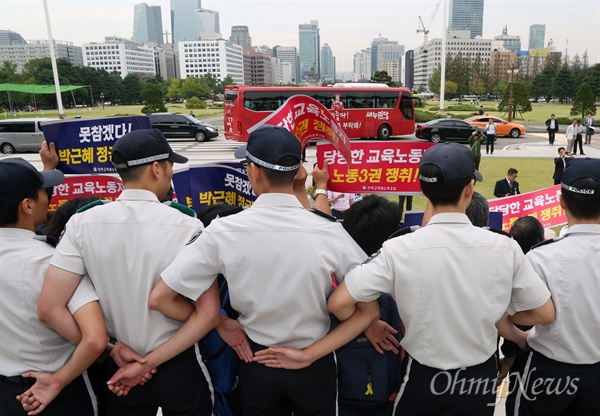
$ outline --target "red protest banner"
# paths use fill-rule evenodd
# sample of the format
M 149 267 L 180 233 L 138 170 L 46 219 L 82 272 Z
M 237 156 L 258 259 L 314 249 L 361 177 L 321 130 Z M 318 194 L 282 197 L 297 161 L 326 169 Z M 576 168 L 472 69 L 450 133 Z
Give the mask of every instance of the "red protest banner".
M 419 172 L 419 166 L 423 153 L 434 143 L 424 142 L 387 142 L 371 141 L 367 142 L 353 142 L 351 148 L 351 167 L 347 167 L 345 157 L 335 148 L 327 143 L 318 143 L 317 148 L 317 159 L 320 166 L 325 159 L 328 163 L 329 180 L 328 189 L 336 192 L 359 193 L 387 193 L 420 194 L 421 192 L 418 176 Z
M 517 219 L 523 216 L 532 216 L 538 219 L 542 224 L 544 228 L 553 227 L 568 223 L 564 211 L 560 206 L 561 185 L 554 186 L 523 194 L 491 200 L 489 202 L 490 211 L 502 212 L 503 216 L 502 223 L 502 227 L 503 231 L 509 232 L 512 225 Z
M 96 175 L 82 175 L 66 177 L 62 183 L 54 187 L 53 194 L 49 206 L 49 211 L 56 211 L 59 206 L 72 199 L 83 197 L 95 196 L 102 199 L 115 200 L 124 189 L 123 183 L 121 179 L 112 176 Z
M 294 95 L 287 100 L 280 108 L 269 116 L 253 126 L 247 131 L 250 132 L 265 124 L 285 127 L 299 139 L 303 149 L 309 141 L 317 139 L 320 140 L 324 139 L 332 144 L 344 157 L 350 164 L 350 140 L 347 135 L 336 120 L 331 114 L 328 109 L 316 100 L 311 97 L 304 95 Z

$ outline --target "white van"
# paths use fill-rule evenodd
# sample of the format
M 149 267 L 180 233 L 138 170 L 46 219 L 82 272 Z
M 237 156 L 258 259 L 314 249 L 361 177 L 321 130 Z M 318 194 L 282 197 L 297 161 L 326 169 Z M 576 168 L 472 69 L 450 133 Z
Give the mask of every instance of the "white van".
M 47 121 L 56 120 L 51 118 L 33 118 L 31 119 L 16 119 L 0 120 L 0 153 L 9 154 L 17 152 L 36 152 L 40 150 L 44 137 L 39 123 Z

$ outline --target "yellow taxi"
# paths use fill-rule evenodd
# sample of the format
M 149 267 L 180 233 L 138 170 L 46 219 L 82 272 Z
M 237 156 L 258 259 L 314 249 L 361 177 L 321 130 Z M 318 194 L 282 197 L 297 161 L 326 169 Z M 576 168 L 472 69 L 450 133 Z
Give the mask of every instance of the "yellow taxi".
M 524 126 L 516 123 L 509 122 L 500 118 L 494 116 L 484 115 L 479 115 L 481 116 L 476 116 L 465 119 L 466 122 L 475 126 L 485 128 L 487 125 L 490 119 L 493 121 L 496 127 L 496 136 L 506 136 L 514 138 L 517 138 L 522 135 L 525 134 L 526 130 Z

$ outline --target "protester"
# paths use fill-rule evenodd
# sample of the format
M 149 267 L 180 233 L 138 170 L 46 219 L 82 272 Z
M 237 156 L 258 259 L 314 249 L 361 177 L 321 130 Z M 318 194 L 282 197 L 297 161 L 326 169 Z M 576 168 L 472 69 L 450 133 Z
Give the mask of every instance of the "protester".
M 479 227 L 487 227 L 489 223 L 489 204 L 487 200 L 484 196 L 479 193 L 474 191 L 470 202 L 466 209 L 466 214 L 469 219 L 474 226 Z
M 327 195 L 328 197 L 328 202 L 331 207 L 331 213 L 339 220 L 343 220 L 345 211 L 349 209 L 354 202 L 354 194 L 349 194 L 338 192 L 328 191 Z
M 594 118 L 592 118 L 592 114 L 588 113 L 586 117 L 585 124 L 585 144 L 590 146 L 591 142 L 591 138 L 592 136 L 595 132 L 596 123 Z
M 573 120 L 572 124 L 571 124 L 567 127 L 565 135 L 566 135 L 567 146 L 566 151 L 568 154 L 572 154 L 575 141 L 578 129 L 577 124 L 577 120 Z
M 206 370 L 197 345 L 191 346 L 218 323 L 220 306 L 216 285 L 201 298 L 194 297 L 195 305 L 183 298 L 176 299 L 180 307 L 174 315 L 168 317 L 150 310 L 148 296 L 159 278 L 159 274 L 185 245 L 199 234 L 202 226 L 190 209 L 172 204 L 168 206 L 158 202 L 166 197 L 170 187 L 174 163 L 185 163 L 187 159 L 173 152 L 162 133 L 155 130 L 135 130 L 117 139 L 112 150 L 112 161 L 123 181 L 125 189 L 115 202 L 91 206 L 71 219 L 52 259 L 40 298 L 38 313 L 50 327 L 60 330 L 62 324 L 58 319 L 80 278 L 87 272 L 98 294 L 109 333 L 145 356 L 145 362 L 127 365 L 119 373 L 131 376 L 109 385 L 118 395 L 106 394 L 106 407 L 108 415 L 156 414 L 159 405 L 166 414 L 173 412 L 183 415 L 212 415 L 212 404 Z M 147 383 L 128 392 L 130 388 L 143 380 L 154 368 L 158 368 L 157 374 Z M 118 370 L 117 364 L 110 357 L 106 362 L 106 370 L 109 375 Z
M 577 148 L 578 144 L 580 149 L 579 154 L 582 155 L 586 155 L 583 151 L 583 142 L 582 138 L 585 128 L 581 125 L 581 121 L 580 120 L 576 120 L 576 132 L 573 150 L 573 155 L 577 155 Z
M 549 138 L 549 144 L 553 146 L 555 139 L 555 134 L 559 131 L 559 127 L 558 122 L 555 118 L 555 114 L 551 114 L 551 118 L 547 119 L 545 123 Z
M 571 155 L 567 155 L 566 151 L 564 147 L 559 147 L 558 150 L 559 157 L 555 158 L 554 161 L 555 166 L 553 175 L 554 185 L 560 184 L 563 173 L 565 169 L 568 164 L 573 158 Z
M 189 115 L 195 118 L 195 115 L 191 109 L 189 112 Z
M 9 416 L 16 415 L 36 414 L 42 411 L 44 415 L 63 415 L 67 414 L 94 415 L 95 399 L 82 373 L 103 352 L 108 339 L 97 298 L 89 281 L 82 281 L 69 301 L 68 309 L 64 317 L 66 331 L 59 333 L 55 332 L 38 320 L 37 305 L 46 270 L 54 250 L 52 246 L 37 238 L 34 231 L 37 225 L 46 221 L 49 200 L 46 190 L 61 183 L 64 178 L 62 172 L 54 170 L 37 171 L 30 163 L 21 158 L 0 159 L 0 246 L 0 317 L 0 414 Z
M 282 127 L 266 126 L 251 132 L 247 144 L 236 151 L 236 157 L 246 157 L 248 176 L 253 190 L 259 197 L 249 209 L 214 222 L 196 240 L 189 244 L 161 275 L 162 279 L 150 295 L 150 302 L 157 305 L 158 310 L 169 307 L 169 299 L 178 294 L 193 298 L 207 290 L 220 272 L 228 281 L 232 305 L 240 314 L 239 321 L 248 337 L 254 353 L 270 346 L 287 345 L 304 349 L 326 335 L 329 328 L 326 298 L 332 290 L 331 272 L 338 280 L 367 257 L 362 250 L 333 218 L 305 210 L 293 194 L 293 180 L 300 166 L 300 143 L 294 135 Z M 335 414 L 336 404 L 336 371 L 333 354 L 328 354 L 305 369 L 294 371 L 269 368 L 254 362 L 240 362 L 240 393 L 245 415 Z M 370 303 L 354 317 L 360 323 L 352 337 L 363 331 L 377 316 L 377 303 Z M 273 261 L 280 261 L 275 268 Z
M 468 139 L 468 143 L 473 154 L 475 163 L 475 169 L 479 169 L 481 158 L 481 144 L 486 143 L 486 137 L 480 132 L 477 129 Z
M 472 153 L 462 145 L 443 143 L 428 149 L 421 160 L 420 175 L 422 192 L 432 202 L 434 215 L 427 226 L 413 233 L 394 238 L 384 243 L 382 248 L 365 263 L 351 271 L 329 299 L 329 307 L 341 320 L 354 315 L 356 302 L 376 299 L 380 293 L 390 292 L 395 296 L 406 332 L 401 344 L 407 352 L 406 371 L 404 382 L 396 399 L 395 414 L 441 414 L 449 408 L 456 414 L 490 415 L 494 413 L 496 369 L 495 355 L 497 334 L 496 323 L 501 323 L 504 333 L 507 326 L 506 310 L 513 314 L 512 321 L 525 324 L 551 322 L 554 317 L 554 308 L 548 292 L 515 242 L 503 236 L 472 226 L 464 213 L 473 193 L 473 179 L 482 180 L 481 174 L 475 170 Z M 300 352 L 274 348 L 269 357 L 269 365 L 293 366 L 307 355 L 327 352 L 326 342 L 336 345 L 332 333 L 320 342 Z M 477 379 L 479 388 L 460 391 L 449 384 Z M 524 340 L 523 334 L 511 325 L 511 338 Z M 489 269 L 490 263 L 496 266 L 492 274 Z M 453 320 L 446 319 L 450 310 Z M 469 291 L 462 290 L 468 284 Z
M 487 125 L 486 126 L 486 154 L 490 153 L 493 154 L 494 152 L 494 144 L 496 140 L 496 127 L 494 123 L 492 118 L 490 118 Z
M 551 240 L 534 247 L 527 255 L 534 268 L 550 290 L 556 309 L 556 319 L 552 324 L 534 326 L 527 340 L 531 348 L 524 371 L 525 386 L 518 393 L 515 406 L 519 415 L 600 415 L 600 342 L 600 312 L 598 298 L 600 291 L 600 269 L 598 265 L 598 254 L 600 250 L 600 159 L 588 159 L 572 160 L 565 170 L 561 183 L 562 191 L 560 203 L 567 216 L 569 228 L 564 238 Z
M 506 179 L 502 179 L 496 182 L 494 190 L 494 195 L 499 198 L 520 194 L 519 184 L 516 180 L 518 176 L 518 171 L 514 168 L 508 168 Z

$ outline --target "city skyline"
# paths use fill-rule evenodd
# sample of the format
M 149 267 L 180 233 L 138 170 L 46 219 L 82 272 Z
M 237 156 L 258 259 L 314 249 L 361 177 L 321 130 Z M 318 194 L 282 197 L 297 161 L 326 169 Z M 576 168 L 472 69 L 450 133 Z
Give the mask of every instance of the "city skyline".
M 328 43 L 336 58 L 337 72 L 352 72 L 354 53 L 370 46 L 371 41 L 380 35 L 405 46 L 405 50 L 413 49 L 423 44 L 423 35 L 416 33 L 419 15 L 430 32 L 429 39 L 442 37 L 442 21 L 443 11 L 441 6 L 433 19 L 437 0 L 370 1 L 367 8 L 364 1 L 312 0 L 299 1 L 245 0 L 202 0 L 202 8 L 219 12 L 221 33 L 224 39 L 229 39 L 232 25 L 248 25 L 254 46 L 266 45 L 299 46 L 298 26 L 314 20 L 319 21 L 321 44 Z M 484 10 L 483 37 L 490 39 L 501 34 L 504 25 L 508 25 L 508 34 L 521 36 L 523 50 L 529 43 L 529 27 L 534 24 L 546 24 L 545 43 L 552 39 L 557 50 L 564 53 L 568 38 L 568 56 L 581 55 L 587 50 L 590 64 L 600 62 L 600 4 L 597 0 L 576 0 L 568 3 L 546 0 L 498 1 L 486 0 Z M 69 41 L 77 45 L 87 42 L 103 42 L 105 36 L 132 37 L 134 6 L 141 1 L 119 0 L 100 1 L 88 0 L 47 0 L 55 40 Z M 0 28 L 20 33 L 26 39 L 47 39 L 42 0 L 3 0 L 0 4 Z M 170 2 L 166 0 L 145 1 L 148 5 L 161 7 L 163 28 L 171 28 Z M 574 31 L 566 23 L 571 15 L 584 30 Z

